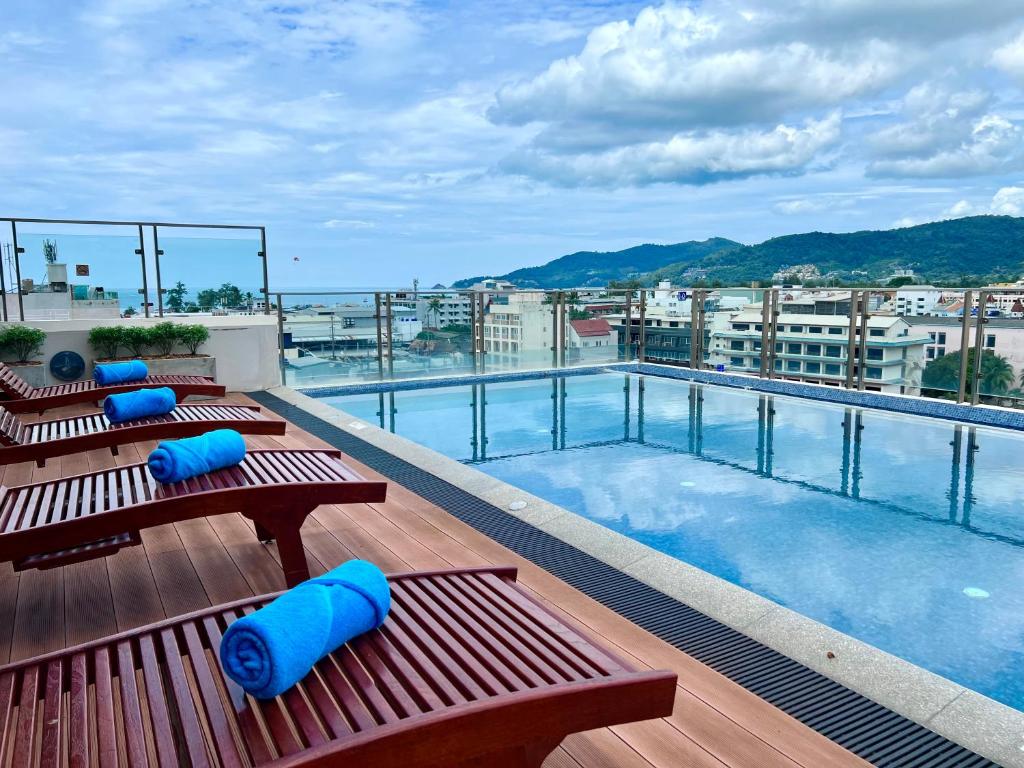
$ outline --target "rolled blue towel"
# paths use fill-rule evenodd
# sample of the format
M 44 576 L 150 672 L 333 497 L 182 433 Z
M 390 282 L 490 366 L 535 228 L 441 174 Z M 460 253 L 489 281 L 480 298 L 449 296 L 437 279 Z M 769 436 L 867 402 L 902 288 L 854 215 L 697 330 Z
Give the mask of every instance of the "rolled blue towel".
M 164 415 L 173 411 L 176 405 L 176 397 L 173 390 L 166 387 L 158 388 L 142 389 L 126 393 L 111 395 L 104 399 L 103 408 L 107 419 L 112 423 L 119 423 L 152 416 Z
M 172 441 L 162 441 L 148 457 L 148 465 L 150 473 L 159 482 L 167 484 L 174 483 L 219 469 L 239 464 L 245 456 L 246 447 L 243 438 L 236 430 L 220 429 L 211 431 L 199 436 Z
M 382 624 L 390 608 L 390 589 L 384 574 L 374 564 L 360 560 L 351 560 L 319 577 L 304 582 L 260 609 L 233 622 L 224 633 L 220 647 L 221 664 L 226 674 L 254 697 L 263 699 L 280 695 L 305 677 L 317 661 L 355 637 L 376 628 Z
M 107 386 L 144 380 L 148 375 L 148 368 L 142 360 L 130 360 L 132 361 L 96 365 L 93 372 L 93 378 L 98 386 Z

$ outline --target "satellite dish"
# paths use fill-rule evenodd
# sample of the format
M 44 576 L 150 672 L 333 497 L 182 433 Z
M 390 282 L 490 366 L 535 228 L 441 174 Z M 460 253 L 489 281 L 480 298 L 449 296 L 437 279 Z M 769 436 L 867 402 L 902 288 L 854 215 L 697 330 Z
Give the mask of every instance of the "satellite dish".
M 84 374 L 85 368 L 85 362 L 81 355 L 73 351 L 62 351 L 55 354 L 51 359 L 49 365 L 50 373 L 59 380 L 64 381 L 73 381 L 79 379 Z

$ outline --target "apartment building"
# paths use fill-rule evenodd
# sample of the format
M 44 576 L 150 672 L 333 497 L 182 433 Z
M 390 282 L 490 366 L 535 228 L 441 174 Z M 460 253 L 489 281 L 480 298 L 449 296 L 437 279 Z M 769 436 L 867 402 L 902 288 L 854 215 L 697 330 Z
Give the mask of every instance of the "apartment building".
M 983 348 L 1006 359 L 1014 369 L 1015 380 L 1019 380 L 1024 370 L 1024 319 L 1010 317 L 1004 318 L 987 318 L 984 328 Z M 925 350 L 925 363 L 941 356 L 958 352 L 961 346 L 961 319 L 949 317 L 908 318 L 914 334 L 926 337 L 928 341 Z M 969 343 L 973 346 L 975 330 L 972 326 Z
M 927 315 L 933 313 L 937 305 L 941 305 L 944 291 L 942 289 L 929 285 L 907 285 L 896 289 L 894 307 L 896 314 L 908 317 Z
M 493 301 L 483 319 L 483 341 L 488 363 L 501 367 L 539 367 L 551 364 L 551 353 L 553 320 L 552 305 L 546 301 L 545 293 L 541 291 L 523 291 L 509 294 Z
M 417 318 L 425 328 L 442 328 L 453 325 L 471 325 L 473 316 L 472 303 L 472 297 L 467 294 L 452 293 L 443 295 L 435 294 L 421 295 L 416 298 L 413 304 Z
M 777 321 L 774 370 L 777 377 L 814 383 L 838 385 L 846 380 L 849 317 L 838 315 L 781 313 Z M 868 319 L 866 345 L 865 386 L 867 390 L 891 393 L 919 394 L 928 336 L 913 329 L 905 319 L 892 316 L 873 316 Z M 758 372 L 761 364 L 761 314 L 759 309 L 751 309 L 731 316 L 726 323 L 712 331 L 710 363 L 732 370 Z M 854 377 L 859 375 L 858 365 L 854 361 Z M 857 344 L 861 341 L 858 327 Z

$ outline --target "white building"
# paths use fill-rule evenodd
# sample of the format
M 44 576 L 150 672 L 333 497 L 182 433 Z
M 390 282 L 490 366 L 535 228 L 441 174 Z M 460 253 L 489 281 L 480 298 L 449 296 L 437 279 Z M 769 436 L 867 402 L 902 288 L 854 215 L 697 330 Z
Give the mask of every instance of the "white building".
M 586 319 L 570 320 L 567 337 L 567 353 L 569 362 L 594 361 L 600 361 L 616 358 L 618 353 L 617 335 L 605 318 L 592 318 Z
M 941 302 L 943 297 L 943 289 L 928 285 L 908 285 L 897 288 L 895 298 L 895 313 L 904 316 L 919 316 L 931 314 Z
M 1013 318 L 989 318 L 984 325 L 983 349 L 1005 358 L 1013 368 L 1015 382 L 1019 382 L 1024 369 L 1024 321 Z M 936 317 L 910 320 L 914 335 L 925 335 L 929 340 L 925 350 L 926 362 L 942 356 L 960 351 L 962 321 L 958 318 Z M 969 340 L 970 346 L 974 344 L 975 327 L 972 326 Z
M 424 328 L 435 328 L 439 329 L 452 325 L 472 325 L 472 297 L 467 294 L 453 294 L 435 294 L 417 297 L 414 305 L 417 318 Z
M 545 301 L 545 293 L 541 291 L 523 291 L 510 294 L 493 301 L 484 317 L 483 330 L 483 341 L 488 363 L 503 367 L 544 367 L 550 365 L 552 357 L 552 335 L 553 323 L 552 304 Z
M 120 300 L 117 292 L 82 284 L 70 284 L 68 280 L 67 265 L 63 263 L 47 263 L 47 280 L 40 285 L 29 279 L 23 279 L 21 287 L 21 301 L 25 320 L 112 319 L 121 317 Z M 19 297 L 17 293 L 9 293 L 4 296 L 8 317 L 13 320 L 19 318 Z M 141 294 L 138 301 L 142 304 Z
M 793 314 L 784 312 L 778 316 L 775 348 L 774 369 L 776 377 L 821 384 L 840 385 L 846 380 L 849 324 L 849 316 L 820 314 Z M 868 337 L 866 341 L 865 390 L 891 393 L 919 394 L 928 336 L 913 329 L 903 318 L 877 315 L 868 318 Z M 710 363 L 741 371 L 758 373 L 761 363 L 761 309 L 751 309 L 732 315 L 725 327 L 712 330 Z M 854 376 L 859 376 L 858 363 L 854 360 Z

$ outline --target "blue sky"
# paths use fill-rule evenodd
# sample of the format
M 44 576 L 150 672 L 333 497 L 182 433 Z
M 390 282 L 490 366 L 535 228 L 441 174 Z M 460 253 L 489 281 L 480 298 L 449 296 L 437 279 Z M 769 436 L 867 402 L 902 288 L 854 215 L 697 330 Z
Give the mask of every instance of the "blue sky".
M 506 1 L 437 3 L 324 0 L 79 0 L 6 3 L 0 26 L 0 88 L 6 113 L 0 131 L 1 208 L 7 215 L 266 223 L 274 284 L 284 286 L 430 284 L 547 261 L 566 252 L 721 236 L 749 242 L 798 231 L 880 228 L 977 213 L 1024 214 L 1024 7 L 1019 0 L 716 0 L 698 4 Z

